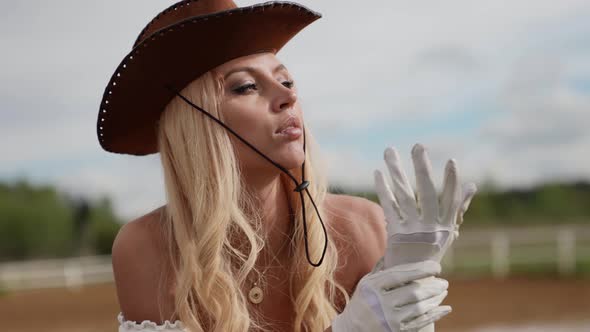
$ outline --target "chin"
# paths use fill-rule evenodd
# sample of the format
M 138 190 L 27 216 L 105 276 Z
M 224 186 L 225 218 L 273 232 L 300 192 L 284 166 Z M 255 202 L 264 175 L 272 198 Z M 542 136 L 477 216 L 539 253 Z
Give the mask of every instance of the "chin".
M 301 152 L 295 153 L 290 153 L 287 155 L 282 156 L 278 159 L 281 161 L 277 161 L 280 165 L 289 170 L 292 169 L 299 169 L 305 160 L 305 156 L 303 152 L 303 150 L 299 151 Z

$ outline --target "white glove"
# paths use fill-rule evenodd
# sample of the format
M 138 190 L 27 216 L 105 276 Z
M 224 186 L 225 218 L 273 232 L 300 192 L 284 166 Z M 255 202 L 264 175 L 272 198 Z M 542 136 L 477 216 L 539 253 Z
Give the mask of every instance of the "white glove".
M 392 193 L 379 169 L 374 172 L 376 191 L 387 221 L 387 248 L 384 258 L 384 267 L 388 268 L 400 264 L 431 260 L 440 262 L 447 249 L 459 234 L 459 227 L 463 221 L 463 216 L 477 190 L 474 183 L 468 183 L 460 188 L 456 164 L 454 158 L 448 161 L 445 168 L 444 181 L 440 204 L 431 174 L 431 165 L 424 147 L 417 143 L 412 150 L 412 157 L 416 176 L 417 200 L 407 178 L 402 169 L 398 153 L 394 148 L 388 147 L 383 154 L 392 179 L 394 192 Z
M 451 311 L 451 306 L 438 306 L 447 295 L 448 282 L 443 279 L 432 277 L 439 274 L 441 270 L 440 263 L 433 261 L 426 261 L 399 265 L 383 270 L 383 257 L 371 272 L 364 276 L 358 283 L 355 291 L 343 312 L 336 316 L 331 326 L 333 332 L 387 331 L 391 332 L 406 331 L 414 331 L 439 319 Z
M 440 262 L 446 251 L 459 234 L 459 227 L 463 221 L 463 216 L 477 190 L 474 183 L 469 183 L 460 188 L 456 164 L 454 158 L 448 161 L 445 168 L 444 181 L 440 203 L 431 174 L 431 165 L 424 147 L 417 143 L 412 150 L 412 157 L 415 171 L 417 191 L 416 197 L 408 180 L 402 169 L 399 156 L 396 150 L 391 147 L 387 148 L 384 153 L 384 158 L 392 179 L 395 196 L 391 191 L 379 169 L 374 172 L 376 191 L 387 221 L 387 247 L 384 259 L 384 265 L 385 269 L 404 264 L 429 260 Z M 423 325 L 421 332 L 434 331 L 433 321 L 428 321 L 428 317 L 449 306 L 441 306 L 430 312 L 426 312 L 421 319 L 429 322 Z M 420 281 L 427 282 L 433 278 L 428 278 Z

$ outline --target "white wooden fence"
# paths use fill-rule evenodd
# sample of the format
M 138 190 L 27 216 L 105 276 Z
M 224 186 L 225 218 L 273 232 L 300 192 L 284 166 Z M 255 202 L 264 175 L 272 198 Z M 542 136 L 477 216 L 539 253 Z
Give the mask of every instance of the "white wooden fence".
M 581 225 L 539 226 L 495 228 L 462 231 L 443 259 L 443 273 L 456 275 L 469 269 L 475 270 L 479 267 L 491 274 L 496 278 L 505 278 L 512 274 L 511 267 L 518 265 L 522 267 L 538 265 L 553 265 L 558 273 L 564 276 L 575 274 L 578 262 L 585 262 L 590 266 L 590 225 Z M 460 265 L 463 269 L 457 269 Z
M 76 289 L 86 285 L 113 281 L 113 274 L 112 270 L 111 256 L 88 256 L 63 259 L 55 259 L 15 262 L 0 263 L 0 289 L 14 290 L 43 288 L 66 287 L 72 289 Z
M 515 264 L 555 264 L 557 271 L 562 274 L 567 275 L 575 272 L 577 259 L 586 259 L 590 264 L 590 225 L 571 225 L 567 226 L 546 226 L 479 229 L 478 230 L 464 229 L 443 260 L 443 274 L 461 277 L 476 277 L 478 274 L 467 274 L 465 267 L 475 269 L 483 267 L 496 278 L 505 278 L 511 274 L 511 266 Z M 86 256 L 76 258 L 0 263 L 0 289 L 12 290 L 60 287 L 76 289 L 89 284 L 113 282 L 111 256 Z

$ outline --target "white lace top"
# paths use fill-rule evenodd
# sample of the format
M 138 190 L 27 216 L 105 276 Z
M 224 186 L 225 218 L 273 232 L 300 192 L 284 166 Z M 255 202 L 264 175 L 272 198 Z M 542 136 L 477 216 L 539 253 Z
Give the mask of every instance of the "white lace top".
M 158 325 L 154 322 L 147 320 L 145 320 L 140 323 L 134 321 L 130 321 L 125 319 L 122 312 L 120 312 L 117 318 L 119 322 L 119 327 L 118 332 L 186 332 L 182 323 L 180 320 L 177 320 L 173 323 L 167 320 L 162 324 Z

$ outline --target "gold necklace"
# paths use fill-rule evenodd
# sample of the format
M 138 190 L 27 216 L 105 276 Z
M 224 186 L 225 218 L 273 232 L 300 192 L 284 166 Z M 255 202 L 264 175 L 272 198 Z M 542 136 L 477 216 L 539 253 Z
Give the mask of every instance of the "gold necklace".
M 265 274 L 272 265 L 273 264 L 269 264 L 260 275 L 257 281 L 253 282 L 252 286 L 248 293 L 248 298 L 253 304 L 257 304 L 261 303 L 264 297 L 264 292 L 259 284 L 261 279 L 263 279 Z M 280 253 L 285 246 L 290 241 L 285 241 L 285 242 L 278 251 Z M 277 261 L 276 256 L 273 256 L 273 261 Z M 283 265 L 279 263 L 276 267 L 282 267 Z
M 261 303 L 264 297 L 264 294 L 262 288 L 258 285 L 260 281 L 264 276 L 264 275 L 267 271 L 272 265 L 270 263 L 260 275 L 261 277 L 258 278 L 258 281 L 254 282 L 252 287 L 251 288 L 248 293 L 248 297 L 251 303 L 256 304 L 257 304 Z M 277 252 L 280 253 L 285 246 L 285 244 L 289 243 L 289 241 L 285 241 L 285 242 Z M 273 261 L 275 261 L 277 256 L 273 256 Z M 289 205 L 289 209 L 290 213 L 292 211 L 290 206 Z M 283 266 L 279 263 L 278 267 L 279 266 Z
M 256 280 L 253 284 L 253 285 L 249 291 L 248 296 L 250 302 L 254 304 L 258 304 L 262 302 L 263 298 L 264 297 L 262 288 L 258 286 L 258 282 L 259 282 L 261 278 L 259 278 L 257 282 Z M 270 266 L 270 264 L 263 272 L 260 276 L 264 276 L 264 275 Z

